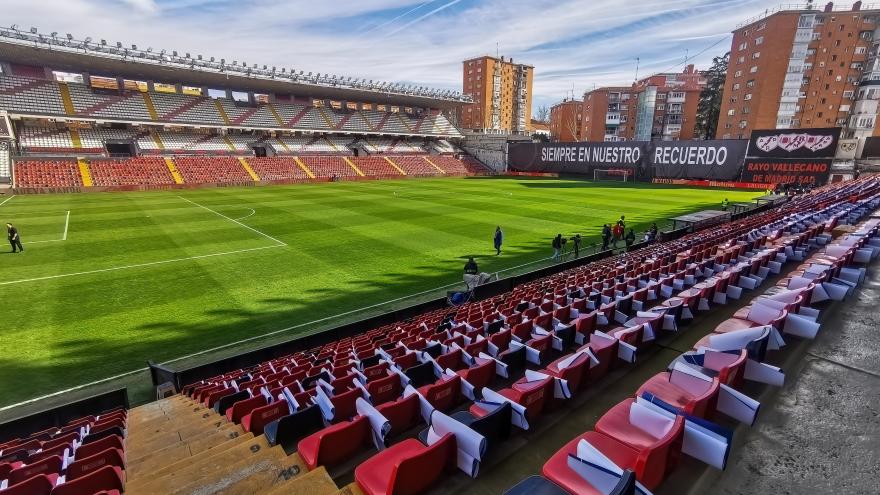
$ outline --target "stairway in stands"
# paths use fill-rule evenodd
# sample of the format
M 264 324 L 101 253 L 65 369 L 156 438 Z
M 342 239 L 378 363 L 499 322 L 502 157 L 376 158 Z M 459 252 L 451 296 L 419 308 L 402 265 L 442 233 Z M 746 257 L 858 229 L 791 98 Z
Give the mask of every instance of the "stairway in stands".
M 249 494 L 253 493 L 334 495 L 341 493 L 324 468 L 309 471 L 298 454 L 287 455 L 281 446 L 270 446 L 265 436 L 244 432 L 241 426 L 228 422 L 211 409 L 185 396 L 178 395 L 130 410 L 126 443 L 126 494 L 131 495 L 160 493 L 169 495 L 197 493 L 212 494 Z

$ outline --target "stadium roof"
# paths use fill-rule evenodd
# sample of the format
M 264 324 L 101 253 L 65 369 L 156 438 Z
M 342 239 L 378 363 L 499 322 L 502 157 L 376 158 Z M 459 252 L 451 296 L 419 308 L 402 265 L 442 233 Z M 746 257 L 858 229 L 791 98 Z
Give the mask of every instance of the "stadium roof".
M 414 107 L 449 109 L 473 102 L 469 96 L 457 92 L 324 74 L 315 74 L 258 65 L 246 66 L 237 62 L 230 64 L 223 59 L 216 61 L 213 56 L 206 60 L 200 55 L 180 54 L 176 52 L 142 50 L 133 45 L 126 49 L 120 42 L 112 46 L 103 40 L 95 44 L 90 37 L 80 41 L 68 34 L 64 36 L 41 34 L 34 28 L 26 32 L 13 28 L 0 28 L 0 56 L 6 61 L 19 64 L 46 66 L 56 70 L 168 83 L 179 83 L 192 86 L 270 93 L 291 94 L 302 97 Z

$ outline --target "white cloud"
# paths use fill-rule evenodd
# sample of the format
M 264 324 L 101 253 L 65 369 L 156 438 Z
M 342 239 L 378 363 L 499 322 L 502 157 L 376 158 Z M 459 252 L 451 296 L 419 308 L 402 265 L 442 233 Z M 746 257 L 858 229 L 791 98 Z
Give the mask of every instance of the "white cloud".
M 765 0 L 632 0 L 623 4 L 617 0 L 245 0 L 47 0 L 26 3 L 21 0 L 0 0 L 0 9 L 8 13 L 6 22 L 26 26 L 35 25 L 43 31 L 69 32 L 78 36 L 166 49 L 315 72 L 341 74 L 376 80 L 405 81 L 451 89 L 461 89 L 461 61 L 479 54 L 494 54 L 498 42 L 502 54 L 535 66 L 535 104 L 553 104 L 574 89 L 576 97 L 594 85 L 625 85 L 635 76 L 635 57 L 641 58 L 640 76 L 666 69 L 681 70 L 687 49 L 697 66 L 705 66 L 730 46 L 725 35 L 740 21 L 762 12 L 771 5 Z M 719 40 L 724 41 L 699 56 L 693 56 Z

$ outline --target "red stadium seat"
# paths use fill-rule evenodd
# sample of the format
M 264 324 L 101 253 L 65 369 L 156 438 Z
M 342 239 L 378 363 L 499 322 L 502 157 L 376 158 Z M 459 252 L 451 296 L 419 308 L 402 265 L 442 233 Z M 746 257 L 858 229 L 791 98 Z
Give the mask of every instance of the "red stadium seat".
M 373 405 L 376 406 L 398 398 L 402 392 L 400 377 L 394 373 L 383 378 L 373 380 L 367 383 L 366 387 L 371 399 Z
M 406 397 L 380 405 L 376 408 L 390 422 L 392 427 L 387 437 L 392 437 L 400 434 L 417 424 L 421 420 L 419 399 L 416 394 L 412 394 Z
M 235 403 L 226 412 L 227 421 L 236 423 L 240 423 L 241 419 L 248 414 L 254 409 L 261 406 L 266 405 L 266 398 L 260 394 L 255 396 Z
M 454 434 L 447 434 L 431 446 L 426 446 L 416 439 L 407 439 L 373 456 L 355 469 L 355 480 L 367 495 L 415 495 L 423 492 L 436 481 L 448 466 L 454 465 L 456 452 L 456 442 Z
M 371 438 L 369 420 L 363 416 L 358 416 L 352 420 L 334 424 L 323 429 L 301 440 L 298 444 L 298 452 L 310 470 L 314 469 L 318 466 L 332 466 L 348 458 L 368 443 Z
M 62 458 L 56 455 L 28 465 L 20 467 L 11 471 L 7 478 L 10 485 L 16 484 L 38 475 L 47 475 L 54 484 L 61 473 L 63 462 Z
M 55 482 L 55 478 L 45 475 L 37 475 L 11 486 L 4 490 L 0 490 L 0 495 L 49 495 L 52 491 Z
M 105 466 L 73 481 L 66 482 L 55 487 L 50 494 L 55 495 L 91 495 L 97 492 L 116 490 L 120 492 L 124 492 L 124 473 L 120 468 L 113 466 Z
M 109 448 L 108 449 L 90 456 L 78 459 L 69 465 L 66 472 L 66 480 L 70 481 L 78 479 L 91 473 L 104 466 L 115 466 L 124 469 L 125 464 L 123 451 L 121 449 Z
M 441 377 L 438 381 L 433 384 L 423 386 L 417 390 L 423 395 L 433 407 L 443 412 L 449 411 L 453 407 L 457 405 L 461 402 L 461 377 L 457 375 L 452 377 L 448 376 Z
M 270 404 L 256 408 L 242 418 L 241 424 L 245 432 L 249 432 L 258 435 L 262 434 L 265 425 L 291 413 L 286 400 L 280 400 Z

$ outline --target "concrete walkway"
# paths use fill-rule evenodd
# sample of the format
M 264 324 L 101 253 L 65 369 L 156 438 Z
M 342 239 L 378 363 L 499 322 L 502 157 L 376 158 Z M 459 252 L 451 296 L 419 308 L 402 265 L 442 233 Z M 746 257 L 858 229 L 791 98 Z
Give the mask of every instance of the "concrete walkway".
M 823 317 L 823 327 L 816 341 L 794 352 L 801 360 L 788 364 L 786 385 L 768 401 L 764 401 L 757 423 L 737 440 L 726 471 L 712 479 L 705 479 L 692 493 L 721 494 L 878 494 L 880 489 L 876 476 L 880 465 L 880 272 L 875 265 L 864 285 L 854 296 L 830 309 Z

